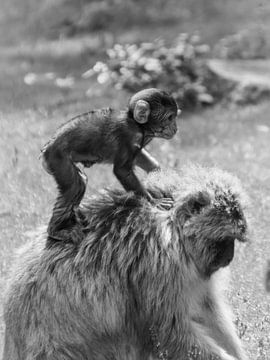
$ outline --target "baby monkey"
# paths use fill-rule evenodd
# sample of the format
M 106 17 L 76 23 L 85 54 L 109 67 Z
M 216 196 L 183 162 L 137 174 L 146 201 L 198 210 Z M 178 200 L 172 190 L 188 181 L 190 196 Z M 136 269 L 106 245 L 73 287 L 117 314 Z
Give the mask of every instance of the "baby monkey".
M 45 168 L 55 179 L 59 192 L 48 227 L 49 237 L 61 241 L 61 232 L 67 229 L 72 229 L 68 232 L 75 242 L 80 235 L 76 229 L 78 211 L 77 210 L 85 192 L 87 180 L 85 176 L 76 164 L 81 162 L 86 168 L 98 163 L 112 163 L 114 173 L 126 191 L 132 191 L 138 195 L 145 197 L 152 203 L 156 202 L 158 206 L 167 209 L 172 205 L 172 199 L 165 198 L 160 201 L 153 198 L 141 183 L 133 171 L 134 165 L 137 165 L 147 172 L 160 169 L 159 163 L 143 148 L 155 137 L 170 139 L 174 136 L 177 130 L 176 119 L 180 111 L 174 98 L 166 92 L 155 88 L 140 91 L 130 98 L 127 110 L 118 111 L 110 108 L 94 110 L 75 117 L 60 127 L 52 139 L 47 143 L 42 151 L 43 164 Z

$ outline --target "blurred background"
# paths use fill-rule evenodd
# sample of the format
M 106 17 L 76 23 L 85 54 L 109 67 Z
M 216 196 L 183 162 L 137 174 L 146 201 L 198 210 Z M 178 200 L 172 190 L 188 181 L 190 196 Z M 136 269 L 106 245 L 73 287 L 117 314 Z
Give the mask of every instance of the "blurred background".
M 266 264 L 270 256 L 270 117 L 270 4 L 269 0 L 88 0 L 0 0 L 0 206 L 0 352 L 2 352 L 4 328 L 2 312 L 3 295 L 8 272 L 12 264 L 12 251 L 25 242 L 38 227 L 48 222 L 56 195 L 56 187 L 50 176 L 42 169 L 39 159 L 40 150 L 61 123 L 78 114 L 99 107 L 125 107 L 129 97 L 137 90 L 148 87 L 159 87 L 172 92 L 183 111 L 179 124 L 179 132 L 172 141 L 154 140 L 149 149 L 163 166 L 178 169 L 190 162 L 219 167 L 238 175 L 250 197 L 250 244 L 238 248 L 232 267 L 233 280 L 229 297 L 233 304 L 238 332 L 251 360 L 270 360 L 270 294 L 265 291 Z M 112 167 L 99 165 L 88 170 L 88 195 L 95 193 L 104 186 L 119 186 L 112 174 Z M 145 174 L 137 172 L 142 179 Z

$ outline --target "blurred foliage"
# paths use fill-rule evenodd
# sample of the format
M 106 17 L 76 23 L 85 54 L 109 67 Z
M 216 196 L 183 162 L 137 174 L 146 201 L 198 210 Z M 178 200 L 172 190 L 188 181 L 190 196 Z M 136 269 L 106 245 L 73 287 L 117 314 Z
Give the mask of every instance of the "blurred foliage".
M 219 39 L 256 23 L 265 26 L 269 34 L 270 24 L 269 20 L 270 12 L 270 0 L 154 0 L 45 0 L 41 1 L 33 0 L 1 0 L 0 29 L 5 36 L 0 37 L 0 43 L 10 44 L 18 42 L 20 38 L 35 40 L 41 37 L 47 39 L 54 39 L 98 32 L 107 31 L 117 37 L 117 42 L 121 42 L 120 36 L 124 37 L 131 31 L 137 28 L 141 32 L 138 41 L 151 40 L 158 32 L 164 38 L 173 39 L 176 34 L 182 32 L 193 32 L 199 30 L 203 39 L 212 45 Z M 147 30 L 144 38 L 141 29 Z M 131 44 L 133 40 L 128 40 Z
M 200 43 L 200 38 L 196 35 L 181 34 L 177 39 L 172 47 L 166 46 L 164 40 L 157 40 L 151 43 L 145 43 L 129 45 L 130 44 L 123 45 L 117 44 L 111 49 L 107 51 L 108 55 L 108 62 L 97 62 L 94 67 L 83 76 L 87 77 L 96 74 L 98 82 L 102 84 L 109 82 L 114 85 L 117 89 L 125 89 L 130 92 L 134 92 L 146 87 L 157 87 L 169 90 L 175 97 L 182 108 L 186 109 L 203 104 L 211 104 L 214 100 L 204 83 L 206 66 L 206 56 L 209 50 L 208 46 Z
M 115 33 L 135 27 L 152 28 L 161 26 L 166 27 L 177 26 L 179 32 L 183 31 L 192 32 L 199 29 L 202 34 L 212 41 L 231 33 L 239 30 L 243 26 L 252 23 L 254 15 L 254 9 L 258 14 L 262 2 L 266 2 L 267 0 L 179 0 L 149 0 L 145 1 L 141 0 L 45 0 L 41 3 L 34 0 L 5 0 L 3 1 L 22 2 L 28 1 L 34 3 L 31 7 L 34 11 L 29 17 L 29 26 L 31 31 L 35 33 L 41 31 L 47 37 L 72 36 L 82 33 L 89 33 L 99 31 L 110 31 Z M 263 16 L 260 16 L 260 21 L 268 24 L 268 19 L 264 19 L 265 14 L 270 13 L 270 7 L 263 3 Z
M 105 30 L 111 27 L 125 28 L 136 25 L 143 25 L 160 24 L 168 22 L 177 21 L 187 14 L 183 10 L 181 6 L 177 6 L 177 0 L 169 0 L 171 6 L 168 6 L 168 1 L 160 0 L 156 0 L 154 1 L 150 0 L 147 2 L 140 0 L 104 0 L 98 1 L 88 0 L 83 7 L 83 10 L 79 19 L 74 25 L 77 32 Z M 172 12 L 172 6 L 176 10 Z
M 231 59 L 260 59 L 265 58 L 269 56 L 269 40 L 266 33 L 262 27 L 251 27 L 251 28 L 243 30 L 235 34 L 226 37 L 220 40 L 217 44 L 214 49 L 214 55 L 220 58 Z
M 41 28 L 43 32 L 46 36 L 54 38 L 60 36 L 65 36 L 70 37 L 82 33 L 87 33 L 105 31 L 114 31 L 120 29 L 126 29 L 137 25 L 147 27 L 154 25 L 173 24 L 190 17 L 191 12 L 182 5 L 188 0 L 148 0 L 146 3 L 141 0 L 60 0 L 54 1 L 50 0 L 46 0 L 46 2 L 41 6 L 37 16 L 32 20 L 32 28 Z

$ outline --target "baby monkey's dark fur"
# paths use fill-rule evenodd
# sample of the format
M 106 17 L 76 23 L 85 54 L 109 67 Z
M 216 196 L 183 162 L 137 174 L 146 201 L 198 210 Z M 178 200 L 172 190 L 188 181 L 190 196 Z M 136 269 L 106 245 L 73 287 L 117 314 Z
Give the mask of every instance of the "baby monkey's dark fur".
M 6 334 L 3 360 L 149 360 L 165 358 L 171 360 L 246 360 L 245 355 L 234 327 L 230 310 L 224 301 L 224 269 L 233 258 L 235 239 L 245 242 L 246 222 L 242 208 L 241 188 L 234 178 L 221 171 L 197 168 L 173 177 L 156 173 L 145 187 L 156 198 L 175 197 L 175 203 L 170 211 L 159 210 L 144 198 L 120 191 L 108 191 L 91 200 L 83 210 L 88 223 L 85 229 L 87 235 L 78 243 L 56 243 L 46 249 L 44 237 L 34 239 L 18 255 L 18 262 L 14 270 L 5 307 Z
M 97 163 L 112 163 L 114 173 L 126 191 L 133 191 L 137 195 L 147 197 L 151 202 L 155 201 L 136 176 L 133 170 L 135 164 L 148 172 L 159 169 L 159 163 L 143 148 L 155 137 L 169 139 L 173 137 L 177 130 L 176 121 L 178 110 L 177 105 L 173 97 L 164 91 L 156 89 L 146 89 L 137 93 L 130 99 L 127 110 L 121 111 L 110 109 L 95 110 L 78 116 L 63 125 L 43 150 L 42 154 L 44 167 L 55 179 L 58 187 L 59 193 L 48 228 L 49 235 L 56 237 L 65 238 L 70 235 L 76 243 L 76 238 L 80 239 L 82 235 L 80 226 L 76 226 L 78 219 L 75 211 L 82 199 L 86 188 L 86 177 L 75 164 L 80 163 L 87 167 Z M 158 199 L 162 206 L 170 206 L 171 201 L 164 199 Z

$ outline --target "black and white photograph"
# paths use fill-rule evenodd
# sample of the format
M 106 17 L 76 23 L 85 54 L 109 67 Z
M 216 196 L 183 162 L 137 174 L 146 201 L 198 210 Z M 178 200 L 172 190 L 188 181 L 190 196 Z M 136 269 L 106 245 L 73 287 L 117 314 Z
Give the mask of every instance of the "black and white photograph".
M 0 359 L 5 360 L 270 360 L 270 0 L 0 0 L 0 322 Z

